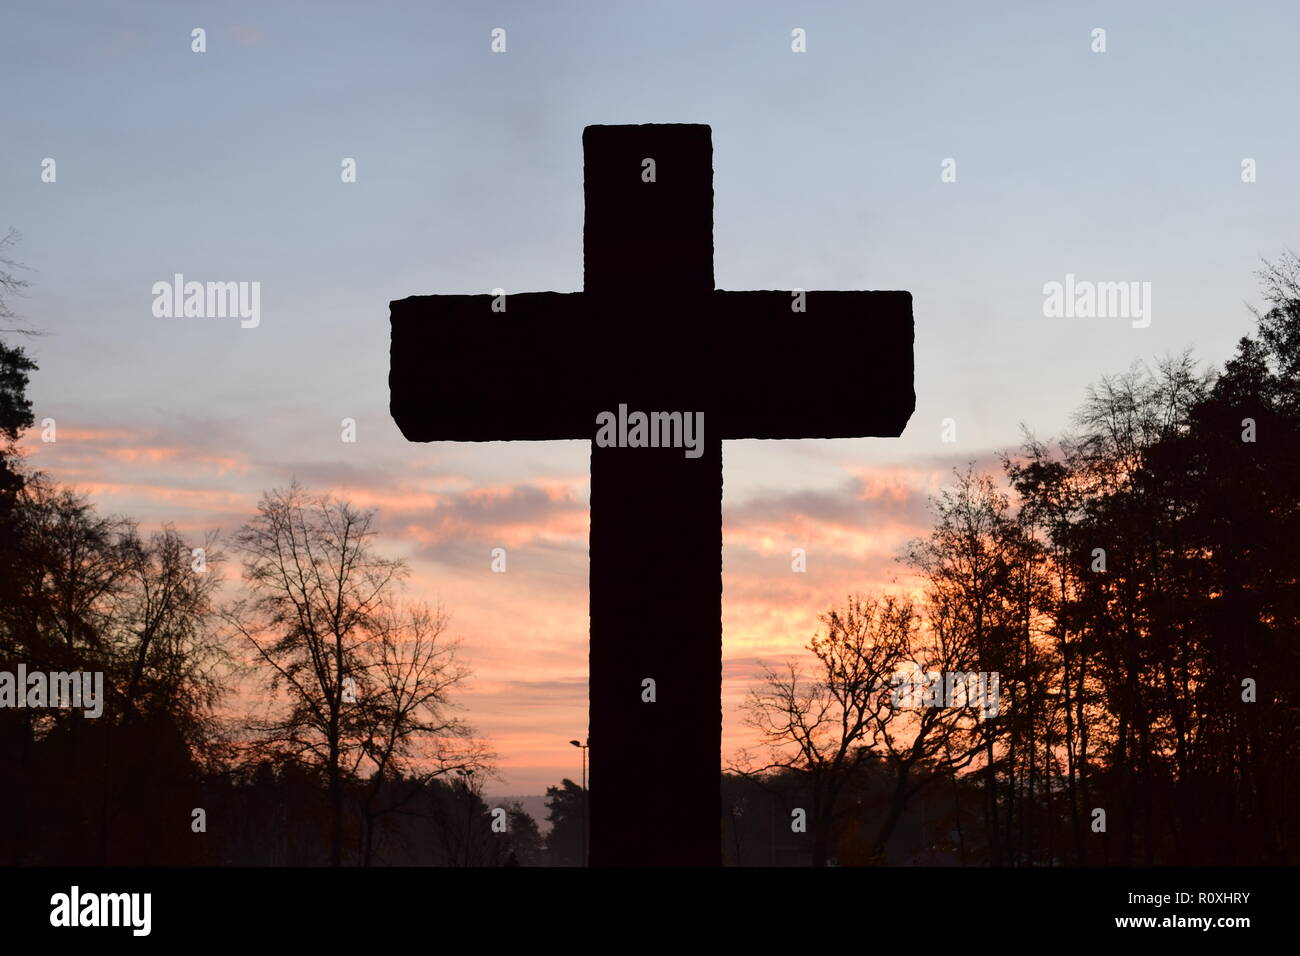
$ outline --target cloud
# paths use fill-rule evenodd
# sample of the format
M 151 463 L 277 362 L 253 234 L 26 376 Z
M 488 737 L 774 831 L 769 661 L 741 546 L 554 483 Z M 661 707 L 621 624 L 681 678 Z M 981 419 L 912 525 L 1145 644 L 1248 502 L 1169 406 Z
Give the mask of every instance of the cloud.
M 415 557 L 455 565 L 485 559 L 484 545 L 549 552 L 572 558 L 586 555 L 589 523 L 584 479 L 538 481 L 474 488 L 456 494 L 423 494 L 414 498 L 390 499 L 383 516 L 385 525 L 416 544 Z
M 88 415 L 73 427 L 60 427 L 56 445 L 42 444 L 38 428 L 26 436 L 35 465 L 89 493 L 105 508 L 152 522 L 171 521 L 184 531 L 220 526 L 228 532 L 252 516 L 262 491 L 297 478 L 309 488 L 378 511 L 379 551 L 409 560 L 408 598 L 442 602 L 451 617 L 449 636 L 461 641 L 460 657 L 475 672 L 461 700 L 466 718 L 499 754 L 510 787 L 532 787 L 567 759 L 568 739 L 583 736 L 587 723 L 589 475 L 560 456 L 544 467 L 534 453 L 512 457 L 509 449 L 479 456 L 382 454 L 383 446 L 344 446 L 288 436 L 270 422 L 253 429 L 199 419 L 170 419 L 149 428 L 99 427 Z M 821 626 L 818 616 L 852 593 L 911 586 L 908 570 L 895 559 L 905 542 L 926 533 L 933 522 L 928 501 L 971 456 L 938 455 L 902 466 L 869 465 L 839 452 L 817 463 L 820 485 L 801 487 L 798 479 L 746 484 L 749 493 L 726 500 L 724 514 L 724 752 L 753 741 L 737 708 L 761 678 L 760 661 L 778 664 L 789 656 L 806 657 L 805 645 Z M 491 549 L 507 548 L 508 573 L 491 571 Z M 806 571 L 791 570 L 791 549 L 804 548 Z M 994 455 L 975 455 L 980 466 L 996 466 Z

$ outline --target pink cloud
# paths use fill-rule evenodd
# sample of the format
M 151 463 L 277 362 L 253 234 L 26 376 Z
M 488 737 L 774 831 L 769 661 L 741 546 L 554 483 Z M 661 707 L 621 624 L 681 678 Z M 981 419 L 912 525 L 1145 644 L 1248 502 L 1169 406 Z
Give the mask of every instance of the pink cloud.
M 285 472 L 310 476 L 313 488 L 379 511 L 380 549 L 405 556 L 411 566 L 408 597 L 441 601 L 452 617 L 450 630 L 474 676 L 462 698 L 466 716 L 501 756 L 502 779 L 493 787 L 503 793 L 541 792 L 545 776 L 576 765 L 567 741 L 585 733 L 588 638 L 588 475 L 526 475 L 516 482 L 482 481 L 471 474 L 433 471 L 415 461 L 350 463 L 329 459 L 292 464 L 238 447 L 239 435 L 218 437 L 201 422 L 187 435 L 86 426 L 60 429 L 57 445 L 41 445 L 37 428 L 28 433 L 36 462 L 59 480 L 73 481 L 108 509 L 195 530 L 236 525 L 252 516 L 262 490 L 282 483 Z M 724 754 L 754 742 L 738 710 L 759 671 L 757 661 L 799 656 L 820 625 L 818 616 L 855 591 L 911 587 L 907 569 L 894 560 L 904 542 L 929 529 L 928 498 L 948 481 L 950 465 L 936 461 L 932 467 L 899 468 L 843 463 L 843 480 L 824 488 L 772 488 L 726 503 L 724 514 Z M 503 575 L 491 571 L 491 550 L 506 547 L 510 569 Z M 808 570 L 796 574 L 791 567 L 791 548 L 805 549 Z M 226 574 L 237 578 L 237 563 Z

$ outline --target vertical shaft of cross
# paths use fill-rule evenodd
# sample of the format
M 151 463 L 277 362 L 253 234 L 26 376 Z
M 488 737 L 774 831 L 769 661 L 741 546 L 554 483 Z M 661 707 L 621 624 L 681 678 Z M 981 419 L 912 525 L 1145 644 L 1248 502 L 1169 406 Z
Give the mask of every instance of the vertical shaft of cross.
M 680 449 L 592 448 L 591 473 L 590 606 L 591 816 L 593 865 L 654 864 L 718 865 L 720 856 L 721 632 L 721 440 L 707 440 L 701 458 L 685 459 Z M 646 678 L 654 681 L 654 702 L 647 702 Z
M 592 448 L 590 558 L 590 782 L 591 864 L 659 864 L 716 865 L 720 862 L 721 650 L 721 443 L 711 404 L 714 359 L 695 344 L 713 286 L 711 137 L 708 126 L 676 126 L 668 137 L 663 127 L 589 127 L 585 133 L 585 289 L 618 346 L 609 353 L 610 367 L 593 376 L 609 391 L 606 409 L 705 413 L 702 455 L 688 458 L 683 448 Z

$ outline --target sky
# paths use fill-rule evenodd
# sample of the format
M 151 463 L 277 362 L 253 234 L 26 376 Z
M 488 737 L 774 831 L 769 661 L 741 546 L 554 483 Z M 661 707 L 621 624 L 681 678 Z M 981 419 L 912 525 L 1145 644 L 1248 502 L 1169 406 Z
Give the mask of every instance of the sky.
M 0 38 L 0 69 L 9 105 L 0 132 L 0 231 L 16 227 L 31 289 L 11 305 L 44 334 L 25 345 L 41 366 L 30 386 L 37 420 L 54 419 L 57 442 L 26 438 L 31 463 L 145 525 L 232 532 L 253 513 L 261 492 L 294 479 L 378 510 L 383 550 L 411 562 L 411 596 L 442 600 L 474 676 L 464 713 L 501 756 L 489 793 L 536 794 L 581 770 L 568 742 L 586 730 L 588 443 L 406 444 L 388 414 L 388 301 L 416 294 L 581 290 L 583 126 L 688 121 L 713 127 L 715 280 L 719 289 L 906 289 L 914 296 L 917 410 L 901 439 L 728 442 L 724 449 L 724 757 L 748 741 L 737 707 L 763 661 L 799 654 L 833 601 L 903 580 L 898 549 L 929 526 L 927 502 L 967 460 L 985 464 L 1019 442 L 1022 423 L 1043 437 L 1062 433 L 1090 382 L 1189 347 L 1204 361 L 1220 364 L 1252 326 L 1260 260 L 1298 246 L 1300 134 L 1294 47 L 1300 13 L 1295 4 L 817 3 L 77 3 L 6 1 Z M 155 316 L 153 286 L 179 272 L 189 280 L 260 282 L 260 321 Z M 1149 283 L 1149 325 L 1124 317 L 1048 317 L 1044 286 L 1079 281 Z M 791 368 L 774 390 L 815 388 L 821 375 L 872 375 L 872 355 L 839 354 L 829 341 L 825 368 Z M 507 548 L 507 573 L 490 571 L 492 548 Z M 790 570 L 794 547 L 807 550 L 807 572 Z M 341 441 L 342 419 L 356 421 L 356 442 Z M 505 52 L 491 51 L 493 29 L 505 30 Z M 205 30 L 206 52 L 193 52 L 193 29 Z M 356 182 L 343 182 L 343 160 L 355 160 Z

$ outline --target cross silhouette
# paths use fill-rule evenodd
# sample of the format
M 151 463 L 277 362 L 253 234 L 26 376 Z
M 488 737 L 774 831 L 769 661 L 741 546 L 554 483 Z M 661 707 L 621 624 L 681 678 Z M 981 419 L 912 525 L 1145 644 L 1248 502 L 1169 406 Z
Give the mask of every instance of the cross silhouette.
M 584 291 L 580 293 L 415 296 L 391 302 L 391 414 L 408 441 L 595 440 L 600 413 L 702 412 L 704 431 L 697 458 L 678 447 L 614 447 L 593 441 L 591 450 L 589 719 L 590 861 L 593 865 L 720 864 L 722 440 L 899 436 L 914 409 L 912 296 L 906 292 L 727 292 L 713 289 L 711 127 L 675 125 L 587 126 L 583 136 L 585 163 Z M 524 643 L 527 634 L 509 634 L 500 639 Z

